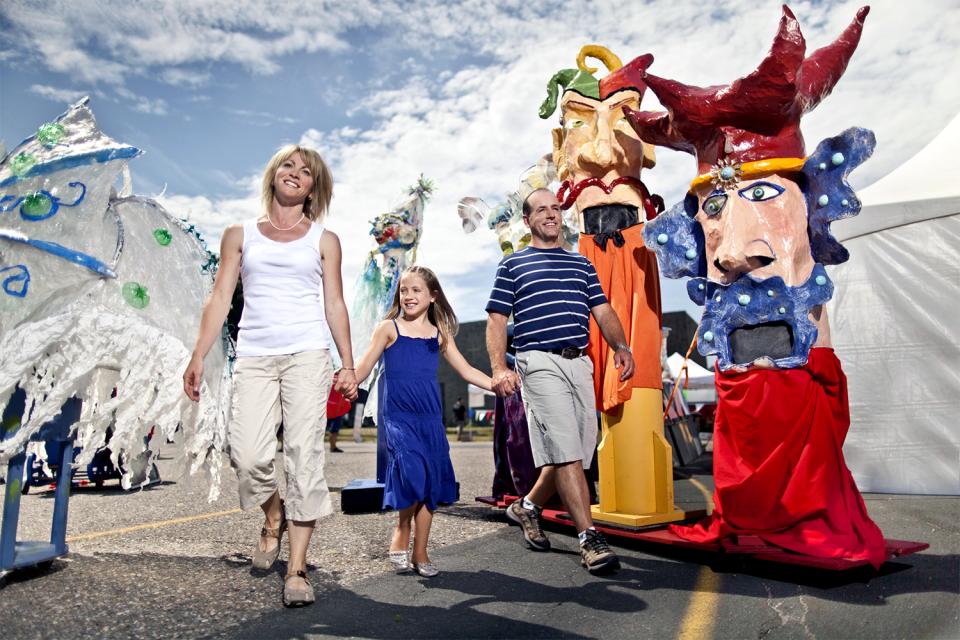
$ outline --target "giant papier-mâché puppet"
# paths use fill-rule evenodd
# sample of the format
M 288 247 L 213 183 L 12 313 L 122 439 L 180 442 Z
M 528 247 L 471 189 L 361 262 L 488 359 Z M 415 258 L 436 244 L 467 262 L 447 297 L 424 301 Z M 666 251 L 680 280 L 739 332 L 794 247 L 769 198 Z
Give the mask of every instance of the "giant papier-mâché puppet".
M 614 352 L 603 338 L 596 323 L 591 321 L 588 352 L 594 366 L 594 386 L 603 432 L 598 452 L 600 506 L 594 510 L 594 519 L 630 526 L 639 526 L 683 518 L 683 512 L 673 508 L 671 451 L 663 436 L 663 407 L 660 356 L 661 346 L 661 304 L 656 255 L 645 247 L 642 237 L 644 222 L 662 210 L 662 198 L 650 194 L 640 178 L 641 169 L 655 165 L 653 146 L 636 134 L 624 116 L 623 108 L 638 109 L 646 87 L 641 75 L 654 59 L 648 53 L 625 64 L 604 46 L 586 45 L 579 51 L 577 68 L 559 70 L 548 82 L 548 95 L 540 109 L 540 118 L 548 118 L 559 108 L 561 126 L 553 131 L 553 158 L 561 185 L 557 195 L 564 209 L 577 208 L 583 224 L 578 250 L 594 264 L 602 287 L 622 325 L 636 365 L 631 378 L 621 382 L 614 361 Z M 593 75 L 598 70 L 585 65 L 587 57 L 599 59 L 610 71 L 599 80 Z
M 123 485 L 128 488 L 142 481 L 131 461 L 149 459 L 146 435 L 155 427 L 157 432 L 149 444 L 154 450 L 169 437 L 183 447 L 184 463 L 194 470 L 205 469 L 211 476 L 211 499 L 218 494 L 229 395 L 228 338 L 216 343 L 207 357 L 199 404 L 192 402 L 183 394 L 181 377 L 191 353 L 204 300 L 211 290 L 217 262 L 191 226 L 178 220 L 152 200 L 130 194 L 126 161 L 139 155 L 140 149 L 113 140 L 100 131 L 85 98 L 54 121 L 45 124 L 0 160 L 0 409 L 5 406 L 18 386 L 25 394 L 25 409 L 0 442 L 0 460 L 20 452 L 41 426 L 59 413 L 64 402 L 73 395 L 84 403 L 75 434 L 82 451 L 76 464 L 86 465 L 112 432 L 109 444 L 115 466 L 124 468 Z M 114 188 L 121 174 L 128 178 L 119 195 Z
M 671 278 L 687 277 L 690 297 L 705 308 L 697 337 L 700 353 L 717 357 L 718 402 L 714 444 L 715 511 L 694 527 L 670 527 L 680 537 L 701 543 L 753 535 L 768 545 L 806 555 L 882 564 L 886 554 L 882 534 L 870 518 L 843 457 L 842 446 L 850 421 L 844 373 L 832 349 L 824 304 L 832 296 L 832 285 L 824 266 L 844 262 L 849 254 L 830 234 L 830 222 L 858 214 L 861 205 L 846 180 L 848 173 L 868 158 L 876 144 L 872 132 L 854 127 L 823 142 L 807 157 L 800 129 L 800 118 L 828 95 L 841 76 L 858 43 L 868 7 L 863 8 L 836 41 L 805 58 L 805 41 L 793 13 L 784 5 L 779 30 L 768 55 L 754 72 L 728 85 L 699 88 L 645 73 L 646 84 L 657 96 L 667 112 L 626 112 L 631 124 L 644 140 L 695 155 L 699 170 L 684 201 L 646 225 L 644 240 L 657 254 L 662 273 Z

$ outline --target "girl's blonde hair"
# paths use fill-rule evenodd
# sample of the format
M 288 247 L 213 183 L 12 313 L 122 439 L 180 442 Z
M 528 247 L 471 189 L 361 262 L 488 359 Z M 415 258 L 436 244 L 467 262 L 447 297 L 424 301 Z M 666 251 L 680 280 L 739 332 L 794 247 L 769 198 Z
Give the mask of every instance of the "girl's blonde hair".
M 271 159 L 265 168 L 262 185 L 262 204 L 265 212 L 269 212 L 274 196 L 274 180 L 279 167 L 295 153 L 299 154 L 305 165 L 309 168 L 314 181 L 313 187 L 304 204 L 303 210 L 306 217 L 314 221 L 322 221 L 325 216 L 332 197 L 333 185 L 332 173 L 317 151 L 300 145 L 289 144 L 280 148 Z
M 386 315 L 386 319 L 394 319 L 400 317 L 400 282 L 403 276 L 410 274 L 416 275 L 422 278 L 426 284 L 429 291 L 435 298 L 428 308 L 428 318 L 432 324 L 438 328 L 439 334 L 441 351 L 445 351 L 448 342 L 457 334 L 459 326 L 455 313 L 447 300 L 437 277 L 431 269 L 422 266 L 413 265 L 402 272 L 398 281 L 394 297 L 391 306 Z

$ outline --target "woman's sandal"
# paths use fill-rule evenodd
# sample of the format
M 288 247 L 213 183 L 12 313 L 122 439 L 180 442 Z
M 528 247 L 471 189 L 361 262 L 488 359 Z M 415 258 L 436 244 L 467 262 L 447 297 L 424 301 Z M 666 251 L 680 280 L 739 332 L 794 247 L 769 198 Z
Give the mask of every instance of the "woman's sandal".
M 261 538 L 275 538 L 277 542 L 276 546 L 266 551 L 261 551 L 259 539 L 253 553 L 252 565 L 254 569 L 264 571 L 270 569 L 279 556 L 282 538 L 284 532 L 287 528 L 287 520 L 285 514 L 285 508 L 281 500 L 281 522 L 279 526 L 275 528 L 271 528 L 263 527 L 260 534 Z
M 315 595 L 312 587 L 307 577 L 306 572 L 302 570 L 287 574 L 284 579 L 284 585 L 282 598 L 284 607 L 296 607 L 305 606 L 314 603 L 315 599 Z M 305 583 L 305 587 L 289 587 L 288 580 L 292 577 L 299 577 L 303 579 Z

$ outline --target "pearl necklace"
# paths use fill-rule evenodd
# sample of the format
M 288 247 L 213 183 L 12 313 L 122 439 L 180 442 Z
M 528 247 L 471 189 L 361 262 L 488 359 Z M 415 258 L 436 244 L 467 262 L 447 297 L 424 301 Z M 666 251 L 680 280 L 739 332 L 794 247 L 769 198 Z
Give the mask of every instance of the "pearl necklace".
M 305 213 L 301 213 L 300 217 L 292 226 L 284 228 L 280 228 L 273 223 L 271 218 L 269 212 L 267 212 L 266 216 L 270 225 L 276 230 L 283 232 L 291 230 L 297 226 L 302 222 L 305 217 Z

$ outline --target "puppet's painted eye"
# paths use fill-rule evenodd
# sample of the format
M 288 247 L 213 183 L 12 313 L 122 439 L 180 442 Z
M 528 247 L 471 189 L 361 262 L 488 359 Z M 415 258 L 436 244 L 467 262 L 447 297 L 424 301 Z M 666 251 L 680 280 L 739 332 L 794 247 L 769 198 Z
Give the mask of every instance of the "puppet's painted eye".
M 759 202 L 773 199 L 785 192 L 783 188 L 777 185 L 767 182 L 756 182 L 738 191 L 739 196 L 750 201 Z
M 719 193 L 710 196 L 703 201 L 702 209 L 707 215 L 712 217 L 718 215 L 725 206 L 727 199 L 727 194 Z
M 565 124 L 566 129 L 576 129 L 581 127 L 586 123 L 580 119 L 569 119 Z

